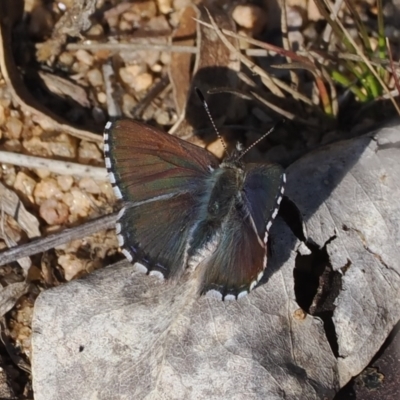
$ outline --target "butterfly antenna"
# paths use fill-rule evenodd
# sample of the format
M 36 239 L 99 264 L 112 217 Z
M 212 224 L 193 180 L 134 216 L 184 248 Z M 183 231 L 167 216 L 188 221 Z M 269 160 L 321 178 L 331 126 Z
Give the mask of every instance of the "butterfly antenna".
M 277 126 L 278 126 L 284 122 L 286 120 L 281 120 L 276 124 L 268 131 L 257 140 L 253 143 L 238 156 L 237 161 L 241 159 L 246 153 L 254 147 L 277 128 Z
M 198 97 L 202 103 L 205 110 L 217 135 L 222 144 L 223 147 L 226 153 L 228 154 L 227 146 L 226 145 L 216 126 L 211 114 L 207 103 L 201 91 L 196 87 L 194 88 Z

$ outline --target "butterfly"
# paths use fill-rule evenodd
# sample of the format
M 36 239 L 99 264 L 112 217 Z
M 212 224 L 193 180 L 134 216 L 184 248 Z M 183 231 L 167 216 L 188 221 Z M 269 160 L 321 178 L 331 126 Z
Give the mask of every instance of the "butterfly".
M 104 135 L 105 163 L 116 197 L 124 202 L 119 214 L 116 228 L 119 244 L 124 255 L 138 270 L 167 279 L 180 277 L 184 271 L 200 269 L 200 293 L 225 300 L 240 299 L 253 289 L 263 276 L 267 261 L 267 239 L 271 225 L 278 212 L 284 190 L 285 175 L 282 167 L 276 164 L 243 163 L 241 157 L 243 153 L 234 153 L 220 163 L 214 155 L 202 148 L 141 122 L 125 119 L 106 123 Z

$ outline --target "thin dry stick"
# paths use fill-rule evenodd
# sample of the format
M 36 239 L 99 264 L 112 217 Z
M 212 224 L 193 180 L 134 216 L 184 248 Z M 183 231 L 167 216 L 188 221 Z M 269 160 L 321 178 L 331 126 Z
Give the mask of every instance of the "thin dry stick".
M 383 88 L 387 94 L 391 94 L 388 88 L 379 75 L 375 70 L 369 61 L 360 48 L 355 42 L 347 30 L 338 18 L 335 22 L 339 25 L 348 40 L 354 48 L 359 56 L 361 57 L 363 61 L 367 66 Z M 400 116 L 400 109 L 393 97 L 390 97 L 390 99 L 395 108 Z M 332 10 L 328 2 L 325 3 L 331 12 L 332 14 Z
M 79 239 L 92 235 L 102 230 L 114 228 L 117 218 L 117 213 L 113 213 L 90 221 L 73 228 L 66 229 L 62 232 L 53 234 L 44 238 L 38 239 L 26 244 L 11 248 L 0 253 L 0 265 L 2 265 L 16 261 L 24 257 L 28 257 L 38 253 L 46 251 L 53 248 L 70 242 Z
M 288 32 L 287 15 L 286 4 L 286 0 L 280 0 L 279 3 L 280 3 L 281 13 L 281 22 L 282 40 L 283 46 L 285 50 L 290 51 L 291 51 L 291 44 L 289 38 Z M 291 69 L 290 72 L 289 70 L 292 83 L 297 90 L 299 84 L 299 80 L 298 76 L 295 71 Z M 289 63 L 293 62 L 289 56 L 286 56 L 286 61 Z M 295 100 L 296 99 L 298 98 L 294 96 Z
M 125 51 L 129 52 L 136 51 L 162 51 L 169 52 L 186 53 L 195 54 L 197 51 L 196 47 L 190 46 L 179 46 L 171 45 L 163 43 L 125 43 L 77 43 L 75 44 L 68 44 L 66 49 L 72 51 L 82 49 L 93 51 L 105 50 L 113 52 L 120 52 Z
M 69 175 L 83 177 L 91 177 L 94 179 L 102 181 L 107 180 L 107 173 L 105 168 L 63 161 L 55 160 L 22 154 L 3 151 L 0 151 L 0 163 L 15 165 L 30 168 L 47 169 L 55 173 L 63 175 Z
M 102 50 L 116 52 L 122 52 L 124 51 L 129 52 L 146 50 L 147 51 L 160 51 L 180 53 L 197 54 L 197 48 L 193 46 L 177 46 L 160 43 L 159 44 L 151 43 L 147 44 L 139 43 L 75 43 L 73 44 L 68 44 L 66 48 L 71 51 L 76 50 L 83 49 L 91 51 L 100 51 Z M 268 51 L 261 49 L 250 49 L 246 48 L 241 50 L 248 56 L 257 57 L 264 57 L 268 56 Z

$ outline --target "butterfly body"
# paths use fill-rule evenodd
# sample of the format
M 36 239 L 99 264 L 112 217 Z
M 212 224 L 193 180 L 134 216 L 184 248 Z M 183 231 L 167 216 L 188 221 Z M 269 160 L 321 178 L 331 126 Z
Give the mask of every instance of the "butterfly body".
M 119 214 L 117 230 L 120 245 L 125 256 L 141 270 L 167 278 L 177 279 L 184 271 L 199 269 L 201 279 L 200 292 L 225 299 L 238 298 L 250 291 L 262 277 L 266 264 L 266 246 L 268 231 L 276 214 L 283 194 L 284 174 L 280 166 L 273 164 L 244 164 L 235 155 L 221 163 L 208 151 L 141 123 L 129 120 L 121 120 L 114 123 L 108 123 L 104 134 L 106 166 L 117 197 L 124 201 L 124 206 Z

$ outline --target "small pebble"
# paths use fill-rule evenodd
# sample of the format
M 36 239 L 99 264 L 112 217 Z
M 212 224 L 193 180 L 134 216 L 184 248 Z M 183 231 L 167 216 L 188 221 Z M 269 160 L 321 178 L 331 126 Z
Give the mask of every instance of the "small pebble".
M 126 31 L 124 32 L 131 31 L 133 28 L 132 23 L 128 21 L 122 20 L 119 24 L 119 30 L 122 31 Z
M 72 254 L 64 254 L 66 255 L 61 255 L 58 259 L 58 264 L 63 268 L 64 272 L 64 276 L 67 281 L 69 281 L 75 277 L 78 273 L 85 271 L 85 266 L 87 262 L 87 261 L 77 258 L 76 255 Z
M 60 175 L 56 178 L 59 186 L 62 191 L 67 192 L 70 190 L 74 182 L 74 180 L 72 176 L 68 175 Z
M 13 187 L 14 187 L 14 189 L 22 193 L 23 194 L 33 203 L 34 200 L 33 195 L 34 190 L 36 185 L 36 181 L 24 172 L 21 171 L 17 173 Z
M 163 14 L 167 14 L 171 12 L 172 10 L 172 0 L 157 0 L 157 4 L 159 11 Z
M 34 171 L 39 178 L 42 179 L 48 178 L 51 174 L 51 171 L 48 169 L 34 169 Z
M 4 143 L 4 148 L 6 151 L 15 152 L 21 152 L 22 146 L 20 140 L 16 139 L 12 139 L 10 140 L 6 140 Z
M 263 30 L 266 25 L 267 21 L 267 16 L 266 11 L 256 5 L 248 4 L 246 5 L 240 5 L 236 6 L 232 13 L 232 17 L 237 24 L 242 27 L 251 30 L 254 34 L 258 34 Z
M 35 136 L 27 140 L 23 140 L 22 144 L 26 151 L 31 154 L 34 155 L 45 157 L 51 156 L 50 143 L 42 141 L 40 137 Z
M 119 73 L 121 78 L 123 82 L 129 85 L 133 83 L 134 78 L 138 76 L 142 71 L 142 67 L 138 65 L 132 65 L 120 68 Z
M 12 187 L 15 183 L 16 175 L 15 167 L 11 165 L 5 164 L 0 164 L 2 169 L 1 174 L 2 181 L 8 186 Z
M 74 58 L 72 54 L 68 52 L 62 52 L 59 57 L 59 61 L 60 63 L 65 65 L 66 66 L 70 66 L 73 64 L 74 60 Z
M 160 60 L 162 64 L 167 65 L 171 64 L 170 63 L 171 57 L 170 53 L 166 52 L 161 52 L 160 56 Z
M 64 196 L 57 182 L 54 178 L 48 178 L 44 179 L 38 183 L 37 183 L 33 193 L 35 200 L 36 204 L 40 205 L 46 200 L 51 198 L 60 199 Z
M 87 194 L 83 193 L 80 189 L 73 187 L 70 191 L 63 196 L 63 200 L 65 204 L 69 207 L 70 213 L 71 215 L 69 221 L 73 222 L 79 219 L 80 217 L 83 218 L 87 217 L 90 212 L 92 208 L 92 203 L 89 198 Z
M 104 34 L 104 30 L 101 24 L 95 24 L 90 27 L 90 29 L 84 34 L 88 37 L 96 37 L 101 36 Z
M 49 148 L 52 154 L 58 156 L 68 158 L 75 158 L 77 153 L 77 139 L 65 133 L 61 133 L 52 140 L 49 144 Z
M 106 93 L 102 92 L 99 92 L 97 95 L 97 99 L 100 104 L 105 104 L 107 101 L 107 97 Z
M 157 14 L 157 10 L 156 5 L 154 1 L 142 1 L 140 2 L 135 2 L 131 5 L 130 10 L 127 14 L 133 13 L 135 15 L 139 15 L 142 19 L 146 19 L 150 20 L 155 17 L 156 17 Z
M 23 124 L 20 119 L 18 119 L 14 117 L 9 117 L 6 123 L 6 127 L 8 132 L 9 137 L 13 139 L 19 139 L 21 136 L 23 125 Z
M 84 64 L 85 64 L 88 66 L 92 66 L 94 58 L 93 57 L 88 51 L 81 49 L 80 49 L 76 51 L 75 55 L 77 59 L 78 60 Z
M 137 102 L 130 94 L 126 93 L 125 93 L 122 98 L 122 106 L 123 114 L 129 116 L 131 116 L 131 113 L 133 109 L 137 104 Z
M 151 74 L 147 73 L 143 73 L 139 75 L 138 75 L 134 81 L 132 86 L 135 91 L 138 92 L 144 91 L 150 87 L 153 83 L 153 77 Z
M 157 124 L 161 125 L 162 126 L 166 125 L 170 123 L 170 119 L 169 115 L 167 111 L 160 110 L 160 111 L 156 113 L 155 117 Z
M 92 69 L 87 72 L 87 78 L 90 83 L 93 87 L 95 87 L 103 85 L 103 76 L 100 70 L 96 68 L 94 69 Z
M 79 188 L 90 194 L 100 194 L 101 190 L 97 182 L 92 178 L 88 177 L 85 177 L 80 180 L 78 184 Z
M 79 146 L 78 153 L 78 157 L 80 162 L 82 162 L 86 163 L 90 161 L 102 161 L 103 157 L 103 154 L 99 148 L 95 143 L 82 140 Z
M 39 213 L 41 217 L 45 220 L 48 225 L 62 225 L 68 221 L 69 211 L 67 205 L 62 202 L 57 200 L 53 198 L 51 198 L 44 201 L 40 206 Z

